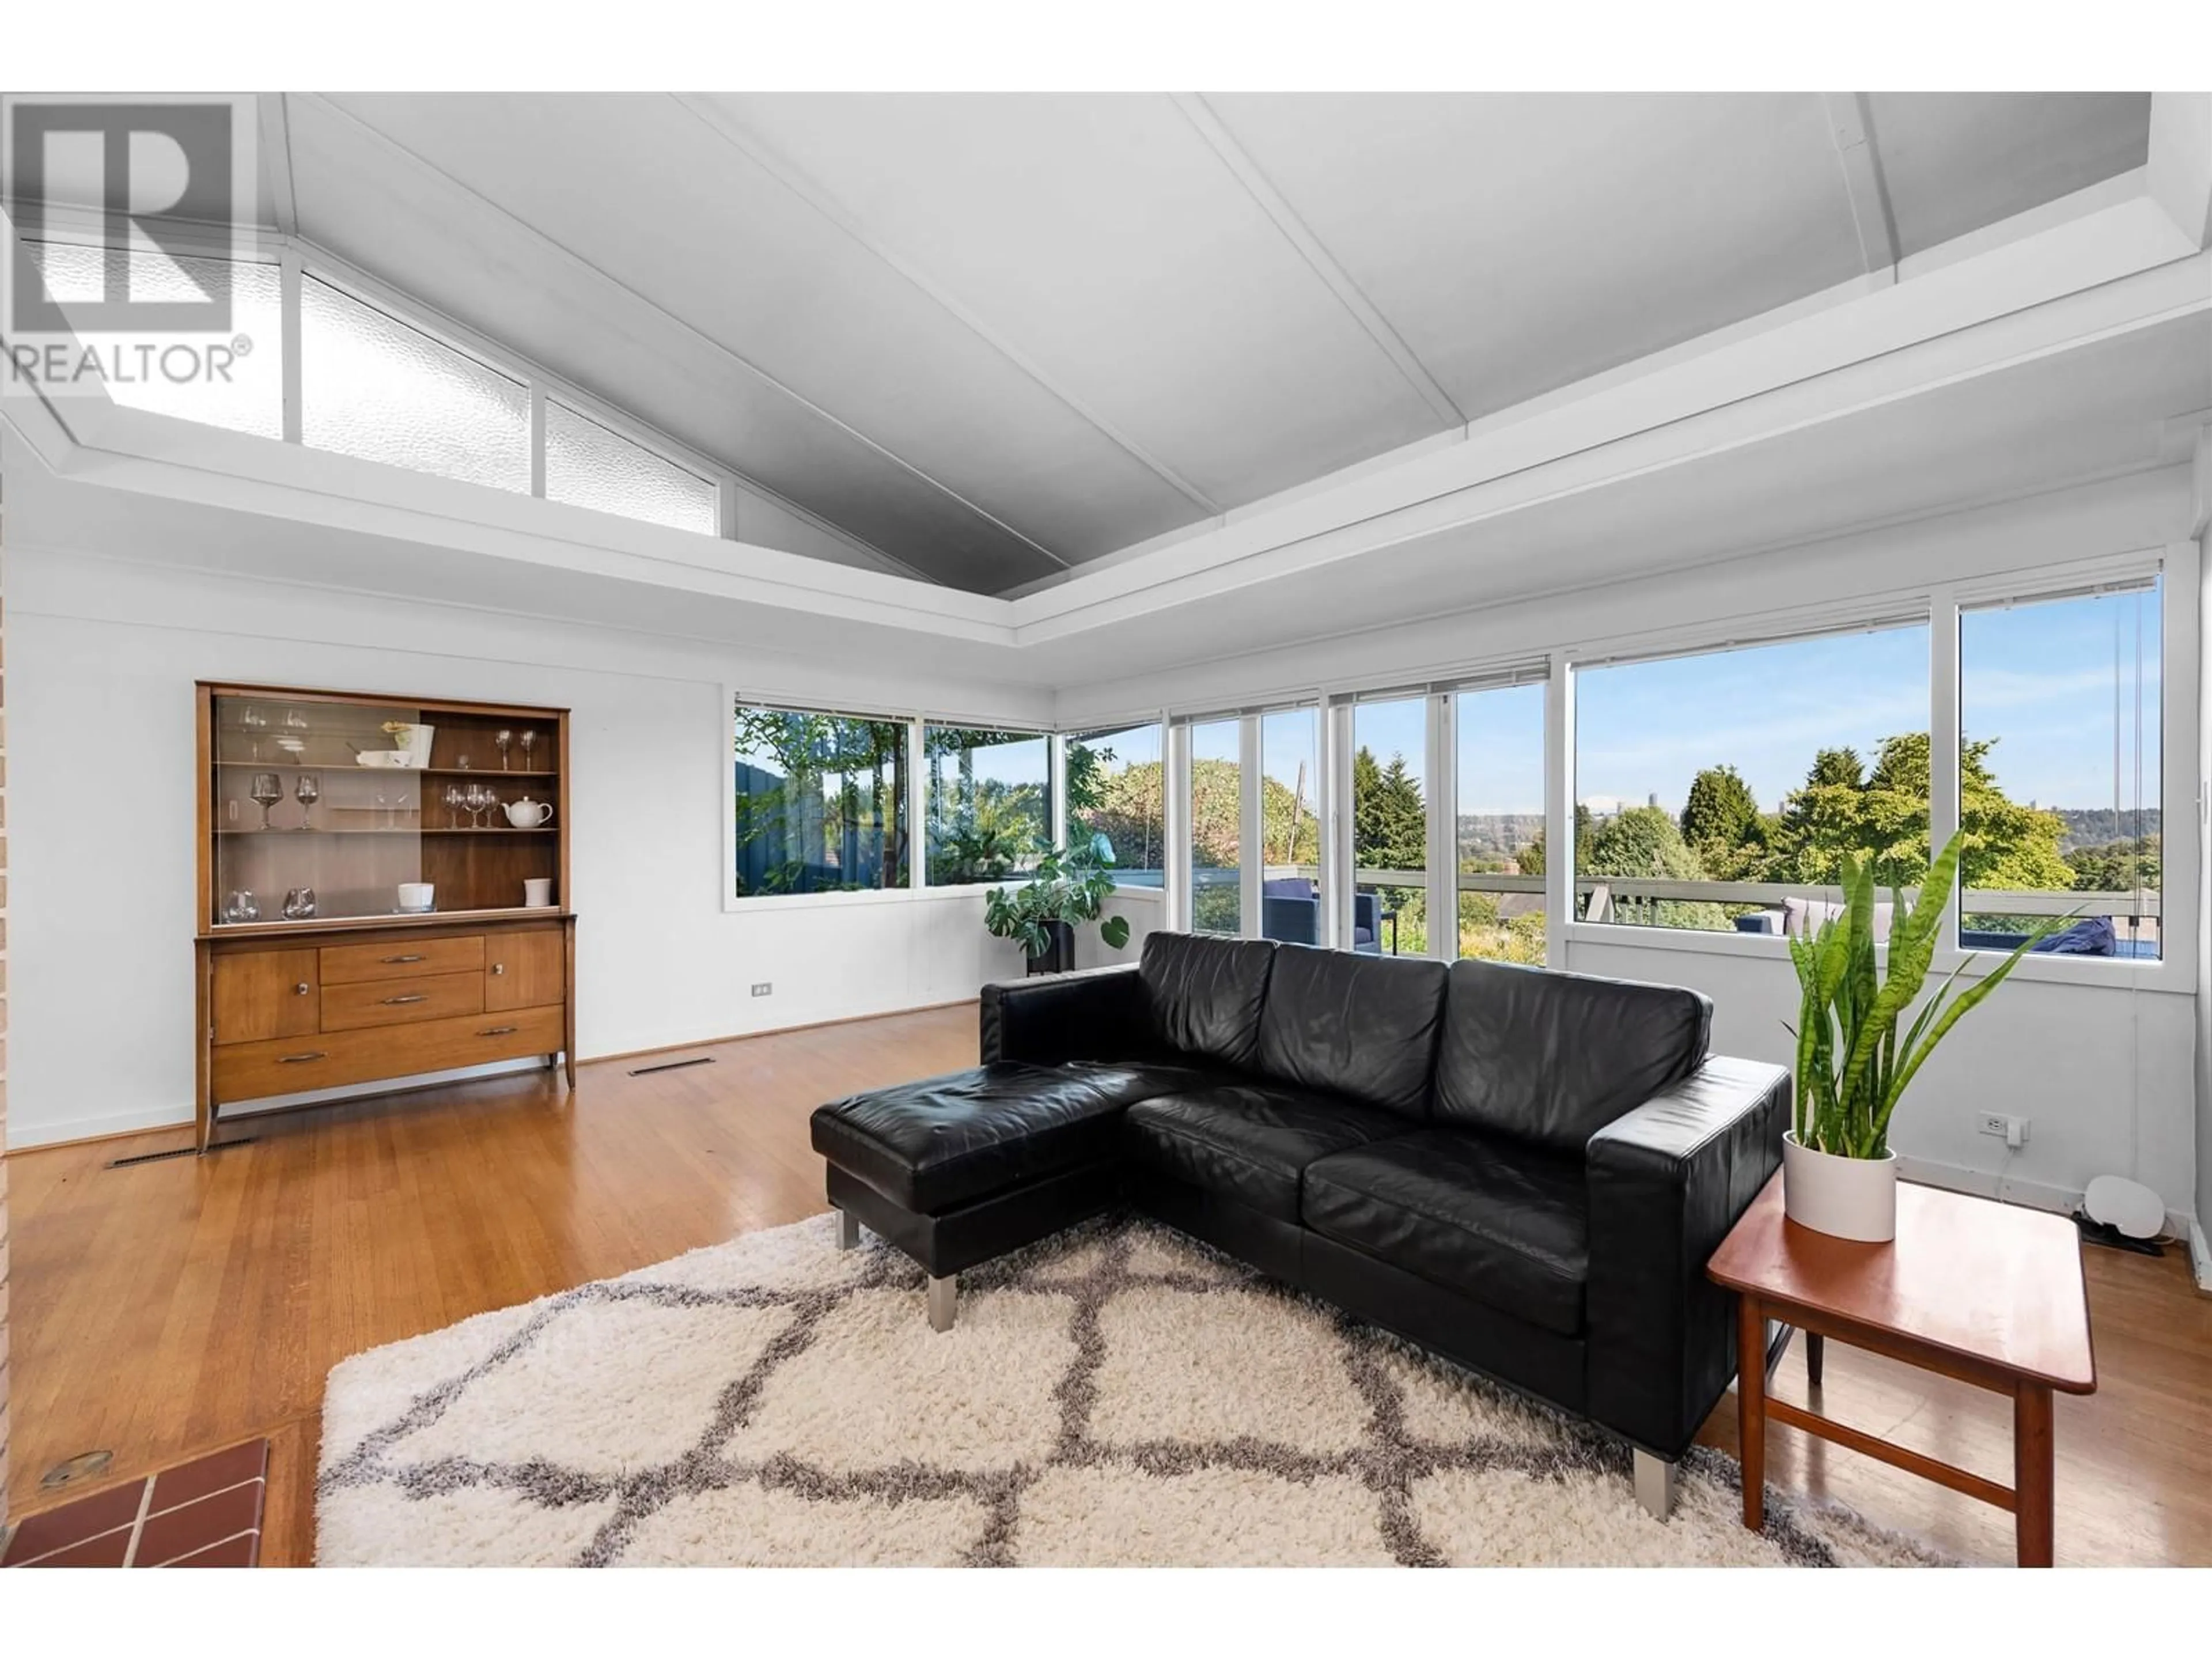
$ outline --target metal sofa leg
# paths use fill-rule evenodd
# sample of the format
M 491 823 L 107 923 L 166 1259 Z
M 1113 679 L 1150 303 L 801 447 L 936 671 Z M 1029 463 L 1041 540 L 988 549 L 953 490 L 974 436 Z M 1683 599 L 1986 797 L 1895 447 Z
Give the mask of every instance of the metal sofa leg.
M 939 1333 L 948 1332 L 953 1328 L 955 1320 L 957 1280 L 957 1273 L 940 1277 L 932 1277 L 928 1279 L 927 1299 L 928 1320 L 933 1330 Z
M 838 1213 L 838 1246 L 841 1250 L 848 1250 L 855 1248 L 860 1243 L 860 1224 L 857 1218 L 849 1212 L 839 1209 Z
M 1633 1453 L 1635 1492 L 1639 1505 L 1655 1519 L 1663 1522 L 1668 1520 L 1676 1498 L 1677 1464 L 1674 1461 L 1662 1460 L 1639 1449 Z

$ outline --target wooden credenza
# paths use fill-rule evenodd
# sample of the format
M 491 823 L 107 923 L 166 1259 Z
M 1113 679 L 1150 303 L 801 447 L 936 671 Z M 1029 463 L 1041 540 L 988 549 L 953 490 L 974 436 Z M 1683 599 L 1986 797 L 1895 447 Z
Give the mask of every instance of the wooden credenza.
M 568 1083 L 574 1083 L 574 915 L 538 914 L 519 919 L 443 917 L 434 922 L 313 927 L 293 923 L 262 930 L 230 927 L 197 940 L 200 1034 L 196 1119 L 200 1149 L 210 1146 L 222 1105 L 295 1093 L 388 1081 L 480 1064 L 536 1056 L 565 1063 Z

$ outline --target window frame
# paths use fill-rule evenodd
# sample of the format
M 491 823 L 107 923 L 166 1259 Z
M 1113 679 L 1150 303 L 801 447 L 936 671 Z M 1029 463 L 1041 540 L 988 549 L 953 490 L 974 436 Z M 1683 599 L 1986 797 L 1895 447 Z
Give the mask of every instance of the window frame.
M 1000 887 L 1017 887 L 1029 881 L 1035 868 L 1013 870 L 1003 878 L 969 883 L 932 883 L 927 875 L 930 836 L 927 815 L 927 733 L 931 726 L 959 731 L 998 731 L 1023 733 L 1021 741 L 1041 740 L 1045 744 L 1047 805 L 1045 833 L 1048 845 L 1040 854 L 1062 844 L 1064 838 L 1064 759 L 1060 741 L 1064 734 L 1049 722 L 992 722 L 969 716 L 924 714 L 915 716 L 911 738 L 912 806 L 915 854 L 912 871 L 915 892 L 941 895 L 982 894 Z
M 818 903 L 866 903 L 900 900 L 912 896 L 916 890 L 914 816 L 918 799 L 913 781 L 917 715 L 844 708 L 826 708 L 805 701 L 765 696 L 750 696 L 734 685 L 724 684 L 721 740 L 721 788 L 724 800 L 720 886 L 724 912 L 750 914 Z M 896 886 L 801 893 L 738 895 L 732 890 L 739 848 L 736 795 L 730 776 L 735 719 L 740 708 L 898 726 L 905 732 L 907 784 L 902 801 L 909 842 L 907 881 Z
M 1162 786 L 1160 883 L 1158 886 L 1122 882 L 1116 869 L 1115 895 L 1144 901 L 1166 902 L 1173 860 L 1168 839 L 1170 815 L 1166 800 L 1173 784 L 1169 760 L 1167 721 L 1162 713 L 1155 711 L 1130 719 L 1090 724 L 1081 727 L 1056 729 L 1051 733 L 1054 766 L 1053 799 L 1054 812 L 1054 845 L 1064 846 L 1068 842 L 1069 823 L 1066 782 L 1066 745 L 1072 742 L 1090 743 L 1096 738 L 1116 735 L 1143 727 L 1158 732 Z

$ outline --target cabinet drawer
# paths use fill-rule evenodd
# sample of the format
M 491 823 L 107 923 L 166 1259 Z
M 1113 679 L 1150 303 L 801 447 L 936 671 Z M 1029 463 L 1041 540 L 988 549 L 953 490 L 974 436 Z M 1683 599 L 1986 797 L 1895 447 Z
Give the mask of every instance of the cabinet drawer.
M 321 1030 L 327 1032 L 429 1021 L 483 1011 L 483 975 L 480 972 L 447 974 L 425 977 L 379 980 L 325 987 L 321 999 Z
M 211 1082 L 216 1101 L 230 1102 L 416 1075 L 489 1062 L 556 1053 L 564 1046 L 563 1010 L 552 1008 L 493 1016 L 470 1015 L 388 1029 L 341 1031 L 303 1038 L 229 1045 L 214 1051 Z
M 325 987 L 344 983 L 482 971 L 484 963 L 484 939 L 480 934 L 458 937 L 439 937 L 396 943 L 323 947 L 320 951 L 319 979 Z

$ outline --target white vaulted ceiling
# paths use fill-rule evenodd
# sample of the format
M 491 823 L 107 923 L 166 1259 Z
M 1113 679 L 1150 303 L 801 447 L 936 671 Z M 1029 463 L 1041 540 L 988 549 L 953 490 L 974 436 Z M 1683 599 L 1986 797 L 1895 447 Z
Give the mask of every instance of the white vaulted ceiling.
M 286 95 L 279 132 L 290 176 L 269 216 L 944 583 L 992 594 L 1029 586 L 1703 335 L 1879 271 L 1927 248 L 2145 164 L 2147 94 L 1536 94 L 714 95 Z

